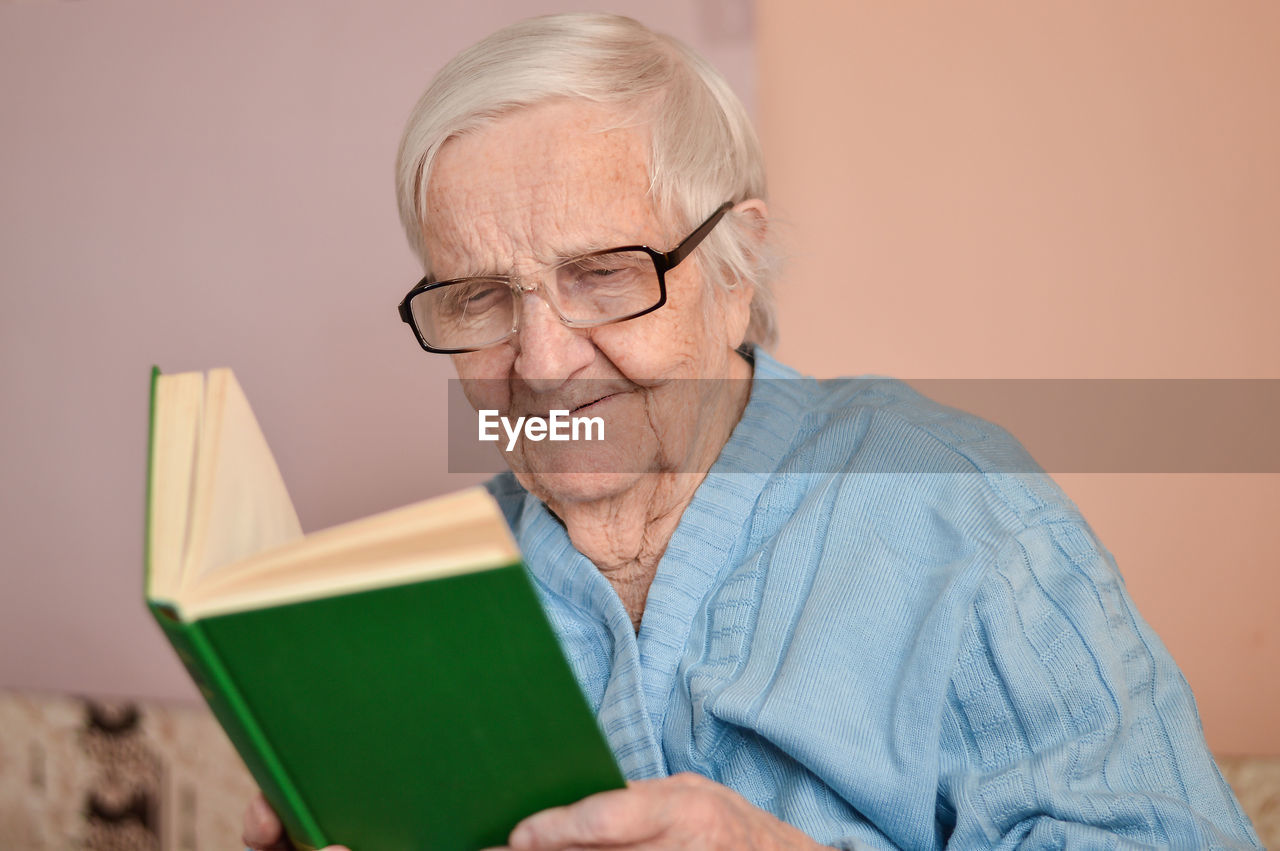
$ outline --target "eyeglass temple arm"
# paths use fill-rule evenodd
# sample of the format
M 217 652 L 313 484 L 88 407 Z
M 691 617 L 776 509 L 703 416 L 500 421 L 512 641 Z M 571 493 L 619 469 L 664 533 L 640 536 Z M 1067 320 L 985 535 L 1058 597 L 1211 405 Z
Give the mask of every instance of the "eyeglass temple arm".
M 663 255 L 669 268 L 674 267 L 685 259 L 700 243 L 709 233 L 726 213 L 734 206 L 732 201 L 728 201 L 723 204 L 682 242 L 673 249 Z

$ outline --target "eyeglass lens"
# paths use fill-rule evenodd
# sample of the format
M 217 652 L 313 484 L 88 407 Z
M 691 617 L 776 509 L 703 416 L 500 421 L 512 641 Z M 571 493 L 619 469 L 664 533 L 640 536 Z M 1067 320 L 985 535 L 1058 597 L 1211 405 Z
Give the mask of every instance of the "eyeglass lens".
M 604 324 L 647 311 L 661 301 L 661 285 L 653 257 L 642 251 L 624 251 L 581 256 L 555 266 L 536 284 L 543 296 L 565 322 L 582 327 Z M 481 348 L 506 338 L 516 328 L 516 290 L 524 294 L 532 288 L 519 279 L 490 277 L 461 279 L 417 294 L 408 305 L 425 341 L 436 348 L 453 349 Z

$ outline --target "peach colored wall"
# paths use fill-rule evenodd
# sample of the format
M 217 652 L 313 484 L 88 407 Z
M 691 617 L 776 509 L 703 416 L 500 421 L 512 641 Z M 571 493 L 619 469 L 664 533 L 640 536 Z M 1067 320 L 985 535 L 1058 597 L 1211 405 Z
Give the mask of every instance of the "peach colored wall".
M 1280 223 L 1280 5 L 1268 2 L 1051 2 L 885 3 L 760 0 L 758 7 L 759 110 L 772 186 L 772 209 L 791 256 L 779 294 L 783 334 L 780 356 L 815 374 L 878 373 L 909 377 L 1280 377 L 1280 257 L 1276 237 Z M 1210 745 L 1221 752 L 1280 752 L 1280 475 L 1059 475 L 1116 557 L 1140 607 L 1165 640 L 1196 691 Z
M 393 308 L 419 275 L 395 216 L 392 165 L 403 121 L 432 74 L 449 56 L 507 22 L 565 8 L 612 7 L 703 48 L 750 100 L 753 56 L 747 0 L 681 0 L 441 2 L 434 0 L 229 0 L 184 4 L 160 0 L 0 3 L 0 528 L 0 687 L 190 699 L 195 692 L 141 605 L 141 554 L 148 373 L 153 362 L 170 372 L 227 365 L 235 368 L 275 450 L 305 527 L 315 529 L 476 481 L 447 473 L 442 416 L 449 363 L 419 350 Z

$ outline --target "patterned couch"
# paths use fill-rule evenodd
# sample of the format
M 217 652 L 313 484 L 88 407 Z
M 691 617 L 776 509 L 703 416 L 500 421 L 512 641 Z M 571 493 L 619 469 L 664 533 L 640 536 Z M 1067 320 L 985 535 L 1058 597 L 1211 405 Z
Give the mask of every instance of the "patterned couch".
M 223 851 L 239 848 L 240 814 L 255 786 L 210 714 L 202 708 L 0 692 L 0 849 L 7 851 L 61 851 L 73 848 L 94 851 Z M 1267 847 L 1280 849 L 1280 758 L 1219 757 L 1221 767 Z

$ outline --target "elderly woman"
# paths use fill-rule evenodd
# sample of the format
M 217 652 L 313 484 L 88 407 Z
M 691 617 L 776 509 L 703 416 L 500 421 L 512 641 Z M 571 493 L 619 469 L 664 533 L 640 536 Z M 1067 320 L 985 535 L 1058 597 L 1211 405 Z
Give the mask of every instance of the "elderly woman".
M 1188 686 L 1125 592 L 1117 571 L 1074 507 L 1045 475 L 1030 473 L 1020 448 L 996 428 L 931 403 L 892 382 L 809 381 L 771 358 L 770 244 L 761 154 L 747 116 L 720 76 L 689 49 L 622 17 L 569 15 L 537 19 L 502 30 L 453 60 L 436 78 L 410 118 L 398 161 L 401 217 L 428 273 L 400 307 L 425 350 L 451 355 L 473 405 L 515 417 L 561 409 L 602 418 L 611 437 L 603 444 L 520 441 L 491 488 L 506 513 L 570 663 L 631 786 L 528 817 L 509 838 L 512 848 L 934 848 L 1255 847 L 1257 840 L 1206 750 Z M 283 847 L 278 821 L 257 801 L 246 817 L 246 841 L 256 848 Z

